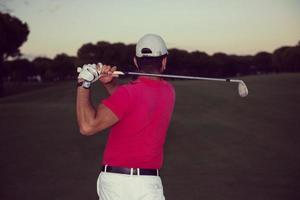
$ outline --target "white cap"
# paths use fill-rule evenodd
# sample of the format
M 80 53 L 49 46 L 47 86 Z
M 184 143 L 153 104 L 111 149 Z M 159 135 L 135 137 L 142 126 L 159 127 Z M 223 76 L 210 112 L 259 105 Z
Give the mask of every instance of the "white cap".
M 157 57 L 162 56 L 168 54 L 167 48 L 165 43 L 163 39 L 158 35 L 154 34 L 146 34 L 137 42 L 136 49 L 136 56 L 139 57 Z

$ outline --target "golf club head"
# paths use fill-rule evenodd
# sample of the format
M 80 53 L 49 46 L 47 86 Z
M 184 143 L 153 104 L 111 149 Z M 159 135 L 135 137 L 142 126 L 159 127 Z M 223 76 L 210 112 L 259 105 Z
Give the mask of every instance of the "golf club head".
M 248 94 L 248 90 L 246 85 L 242 80 L 240 83 L 239 81 L 238 88 L 238 92 L 240 97 L 246 97 Z

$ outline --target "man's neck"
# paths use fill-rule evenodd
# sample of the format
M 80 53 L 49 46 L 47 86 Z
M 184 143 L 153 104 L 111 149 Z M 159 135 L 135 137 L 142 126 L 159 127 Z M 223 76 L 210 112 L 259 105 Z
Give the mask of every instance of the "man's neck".
M 148 76 L 144 76 L 142 75 L 137 77 L 141 78 L 145 78 L 153 80 L 161 80 L 161 78 L 160 77 Z
M 160 77 L 150 76 L 146 76 L 142 75 L 138 77 L 145 78 L 146 78 L 154 80 L 161 80 L 161 78 Z M 157 74 L 161 74 L 161 72 L 157 71 L 147 72 L 140 70 L 142 71 L 138 71 L 142 73 Z
M 151 76 L 146 76 L 142 75 L 138 77 L 146 78 L 154 80 L 161 80 L 161 77 Z M 152 74 L 161 74 L 161 72 L 159 71 L 154 71 L 150 72 L 142 71 L 143 70 L 137 72 Z

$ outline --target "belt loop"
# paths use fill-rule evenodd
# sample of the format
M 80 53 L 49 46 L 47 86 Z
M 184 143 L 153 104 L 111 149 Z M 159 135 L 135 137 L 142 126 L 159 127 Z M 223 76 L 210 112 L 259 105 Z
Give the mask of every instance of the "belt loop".
M 132 177 L 133 173 L 133 168 L 130 168 L 130 174 Z
M 140 176 L 140 168 L 137 168 L 137 175 Z
M 159 176 L 159 170 L 157 168 L 157 176 Z
M 105 165 L 104 170 L 104 172 L 107 172 L 107 165 Z

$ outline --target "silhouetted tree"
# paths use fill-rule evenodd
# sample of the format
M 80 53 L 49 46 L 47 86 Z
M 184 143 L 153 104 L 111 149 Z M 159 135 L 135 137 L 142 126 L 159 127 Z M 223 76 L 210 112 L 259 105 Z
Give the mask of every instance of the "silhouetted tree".
M 20 54 L 19 49 L 19 48 L 27 39 L 28 33 L 29 35 L 29 30 L 27 24 L 19 20 L 19 19 L 8 14 L 5 14 L 0 12 L 0 97 L 3 96 L 3 77 L 2 73 L 3 67 L 3 62 L 8 56 L 14 57 Z
M 116 43 L 112 44 L 104 41 L 101 41 L 93 45 L 92 43 L 85 44 L 79 49 L 77 53 L 78 59 L 77 63 L 83 65 L 81 64 L 92 63 L 96 63 L 101 62 L 105 64 L 115 65 L 119 67 L 120 69 L 125 70 L 125 71 L 129 69 L 132 64 L 132 58 L 133 60 L 135 46 L 133 45 L 126 45 L 122 43 Z
M 56 75 L 56 76 L 59 80 L 70 79 L 75 77 L 77 73 L 76 70 L 75 62 L 76 58 L 75 57 L 71 57 L 66 54 L 57 54 L 53 61 L 53 70 L 55 71 Z
M 100 62 L 105 63 L 109 63 L 110 60 L 111 62 L 110 58 L 114 52 L 112 51 L 111 44 L 107 42 L 103 41 L 101 41 L 96 44 L 95 45 L 90 43 L 84 45 L 79 49 L 77 54 L 79 59 L 80 59 L 86 63 L 96 63 Z
M 36 73 L 42 77 L 42 80 L 49 81 L 50 81 L 54 80 L 54 61 L 52 59 L 44 57 L 39 57 L 37 58 L 36 58 L 32 61 L 34 65 Z
M 275 50 L 272 56 L 272 66 L 279 72 L 293 72 L 300 71 L 300 46 L 298 43 L 296 46 L 290 47 L 289 46 L 281 47 Z
M 189 70 L 187 69 L 191 68 L 191 64 L 188 57 L 189 53 L 187 51 L 174 48 L 169 50 L 168 61 L 166 73 L 180 73 L 185 75 L 189 75 Z
M 259 52 L 254 56 L 253 61 L 254 66 L 256 66 L 257 71 L 265 73 L 273 71 L 272 70 L 272 54 L 271 54 L 267 52 Z
M 233 58 L 224 53 L 214 53 L 212 57 L 212 61 L 213 65 L 211 69 L 212 69 L 212 75 L 219 77 L 228 76 L 235 76 L 237 72 L 235 64 Z
M 282 72 L 286 71 L 285 60 L 286 59 L 285 55 L 286 51 L 291 47 L 283 46 L 285 47 L 281 47 L 275 50 L 272 56 L 272 67 L 278 72 Z
M 249 55 L 244 56 L 232 55 L 231 57 L 234 61 L 234 65 L 236 69 L 237 73 L 237 75 L 246 75 L 254 73 L 253 62 L 253 56 L 249 56 Z
M 285 55 L 284 62 L 285 66 L 287 71 L 290 72 L 295 72 L 300 71 L 300 46 L 293 46 L 295 47 L 288 48 L 285 52 L 284 57 Z
M 204 76 L 208 76 L 209 74 L 209 69 L 211 65 L 211 59 L 209 55 L 208 55 L 204 52 L 196 51 L 190 52 L 188 57 L 191 67 L 190 71 L 193 75 Z
M 5 64 L 5 69 L 6 67 L 5 74 L 10 77 L 12 81 L 20 82 L 27 81 L 27 78 L 30 76 L 36 75 L 35 67 L 34 64 L 26 59 L 18 59 L 16 60 L 10 61 L 6 61 Z

